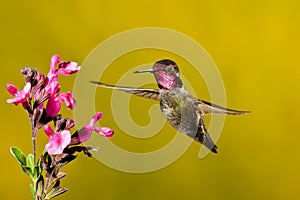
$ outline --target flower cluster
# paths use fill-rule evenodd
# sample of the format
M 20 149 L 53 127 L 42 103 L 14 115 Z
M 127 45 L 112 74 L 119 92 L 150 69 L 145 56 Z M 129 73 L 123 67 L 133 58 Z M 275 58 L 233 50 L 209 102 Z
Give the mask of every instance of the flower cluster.
M 26 67 L 20 71 L 24 75 L 25 81 L 25 86 L 21 91 L 15 86 L 11 84 L 6 85 L 8 92 L 14 97 L 7 100 L 7 103 L 18 105 L 20 103 L 28 113 L 32 131 L 32 140 L 33 154 L 30 154 L 26 157 L 18 147 L 11 147 L 11 152 L 21 166 L 23 171 L 31 178 L 34 184 L 30 184 L 32 199 L 47 200 L 51 199 L 67 191 L 67 189 L 60 186 L 61 179 L 65 177 L 66 174 L 60 171 L 62 167 L 72 161 L 77 157 L 76 152 L 82 152 L 91 158 L 90 150 L 95 149 L 92 147 L 87 147 L 81 144 L 89 139 L 93 130 L 103 136 L 109 138 L 113 136 L 114 131 L 106 127 L 99 127 L 94 124 L 102 117 L 102 112 L 97 112 L 87 124 L 79 130 L 71 134 L 71 130 L 75 124 L 74 120 L 69 118 L 64 118 L 59 112 L 63 103 L 68 109 L 73 110 L 76 105 L 76 101 L 71 91 L 65 93 L 60 91 L 61 88 L 58 81 L 59 75 L 63 75 L 68 76 L 79 71 L 81 67 L 75 62 L 71 62 L 61 61 L 59 55 L 54 55 L 51 59 L 49 72 L 46 76 L 35 69 Z M 36 135 L 38 130 L 43 128 L 45 133 L 49 137 L 49 141 L 45 146 L 45 150 L 36 162 Z M 50 121 L 54 124 L 53 128 L 49 125 Z
M 22 91 L 15 86 L 8 83 L 6 87 L 9 93 L 13 95 L 14 97 L 7 100 L 7 103 L 11 103 L 16 105 L 21 104 L 25 110 L 29 113 L 29 116 L 35 130 L 32 137 L 36 137 L 36 131 L 44 126 L 44 131 L 49 138 L 49 142 L 46 144 L 45 149 L 49 154 L 54 155 L 62 154 L 65 148 L 71 145 L 78 144 L 86 141 L 90 136 L 93 130 L 97 132 L 101 135 L 110 138 L 115 133 L 110 128 L 104 127 L 97 127 L 93 125 L 101 118 L 102 113 L 98 113 L 92 118 L 90 122 L 76 133 L 71 140 L 71 135 L 70 130 L 74 125 L 74 121 L 70 119 L 64 119 L 58 114 L 61 108 L 61 104 L 65 104 L 68 109 L 73 110 L 76 105 L 76 101 L 71 91 L 66 93 L 60 92 L 60 86 L 58 80 L 58 75 L 63 75 L 68 76 L 79 71 L 81 67 L 75 62 L 65 61 L 61 61 L 59 55 L 54 55 L 51 59 L 49 72 L 46 76 L 40 73 L 35 69 L 26 67 L 20 71 L 23 73 L 25 80 L 25 85 Z M 51 121 L 54 121 L 55 125 L 54 131 L 48 124 Z

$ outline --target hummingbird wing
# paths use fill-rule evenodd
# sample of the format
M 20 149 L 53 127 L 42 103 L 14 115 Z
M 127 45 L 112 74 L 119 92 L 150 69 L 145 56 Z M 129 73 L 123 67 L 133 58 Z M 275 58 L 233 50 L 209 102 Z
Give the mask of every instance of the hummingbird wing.
M 117 86 L 106 84 L 99 82 L 93 81 L 89 81 L 92 83 L 97 85 L 101 87 L 107 88 L 114 89 L 126 92 L 132 94 L 136 95 L 137 96 L 146 98 L 160 101 L 160 95 L 159 90 L 143 88 L 137 88 L 129 87 Z
M 198 103 L 198 107 L 199 111 L 203 114 L 226 114 L 237 115 L 249 113 L 249 111 L 242 111 L 230 109 L 219 106 L 203 100 L 197 99 Z

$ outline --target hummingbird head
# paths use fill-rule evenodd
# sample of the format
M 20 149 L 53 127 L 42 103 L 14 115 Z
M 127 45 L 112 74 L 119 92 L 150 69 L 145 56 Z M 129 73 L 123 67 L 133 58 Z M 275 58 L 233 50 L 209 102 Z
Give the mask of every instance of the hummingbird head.
M 152 69 L 142 70 L 137 71 L 134 73 L 138 73 L 149 72 L 154 73 L 157 83 L 160 89 L 170 89 L 178 87 L 182 87 L 182 85 L 183 85 L 181 80 L 180 77 L 179 69 L 177 65 L 174 61 L 168 59 L 164 59 L 158 61 L 154 64 Z

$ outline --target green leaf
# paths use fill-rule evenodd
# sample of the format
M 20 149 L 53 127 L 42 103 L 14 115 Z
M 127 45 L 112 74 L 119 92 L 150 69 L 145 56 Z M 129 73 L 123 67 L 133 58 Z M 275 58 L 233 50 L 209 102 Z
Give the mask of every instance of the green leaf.
M 30 186 L 31 199 L 34 200 L 35 196 L 34 198 L 35 189 L 34 191 L 34 187 L 31 183 Z
M 47 154 L 48 156 L 48 152 L 44 149 L 41 154 L 44 158 Z
M 21 166 L 26 166 L 26 159 L 22 151 L 17 147 L 12 147 L 11 146 L 10 151 L 15 158 L 19 163 Z
M 33 174 L 34 171 L 34 166 L 35 168 L 34 164 L 35 166 L 34 160 L 34 156 L 32 154 L 28 154 L 27 159 L 27 165 L 31 170 Z
M 38 159 L 37 164 L 38 167 L 42 169 L 42 163 L 41 159 L 42 158 Z
M 30 168 L 26 166 L 21 166 L 23 171 L 33 179 L 33 173 L 31 169 L 32 168 Z
M 33 178 L 35 181 L 39 179 L 40 176 L 42 171 L 40 167 L 41 166 L 35 166 L 34 169 Z

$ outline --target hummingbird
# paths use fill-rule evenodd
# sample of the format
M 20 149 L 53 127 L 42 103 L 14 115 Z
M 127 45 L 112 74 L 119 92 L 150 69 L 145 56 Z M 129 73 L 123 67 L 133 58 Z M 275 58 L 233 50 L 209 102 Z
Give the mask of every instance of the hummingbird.
M 142 88 L 138 88 L 118 86 L 111 85 L 95 81 L 89 81 L 92 83 L 102 87 L 119 90 L 138 96 L 159 101 L 161 111 L 169 123 L 178 131 L 187 135 L 196 141 L 204 145 L 213 152 L 217 154 L 217 147 L 207 131 L 204 120 L 204 115 L 211 114 L 223 114 L 238 115 L 248 113 L 248 111 L 242 111 L 225 108 L 200 99 L 193 96 L 186 90 L 180 78 L 180 74 L 178 66 L 174 61 L 168 59 L 164 59 L 156 62 L 151 69 L 139 70 L 133 73 L 143 73 L 148 72 L 154 74 L 159 89 Z

